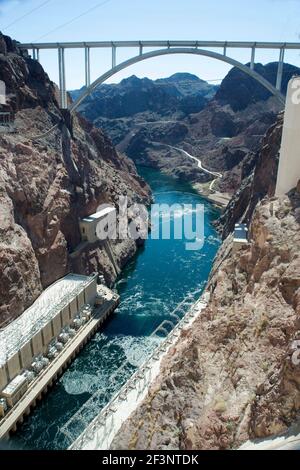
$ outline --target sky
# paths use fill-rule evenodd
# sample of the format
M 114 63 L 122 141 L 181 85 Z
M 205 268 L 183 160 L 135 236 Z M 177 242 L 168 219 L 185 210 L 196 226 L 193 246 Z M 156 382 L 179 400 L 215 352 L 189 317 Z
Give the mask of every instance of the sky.
M 135 0 L 0 0 L 0 31 L 21 42 L 97 41 L 136 40 L 180 40 L 265 41 L 296 42 L 300 41 L 300 0 Z M 177 72 L 190 72 L 206 80 L 220 80 L 227 74 L 230 68 L 227 64 L 214 59 L 209 59 L 199 56 L 172 55 L 146 60 L 128 68 L 111 78 L 109 82 L 117 82 L 133 74 L 139 77 L 148 77 L 154 79 L 169 76 Z M 66 55 L 67 89 L 76 89 L 84 85 L 84 50 L 67 50 Z M 107 49 L 99 49 L 91 51 L 92 81 L 111 67 L 111 52 Z M 40 61 L 52 80 L 58 82 L 58 64 L 56 51 L 40 51 Z M 256 60 L 265 63 L 278 60 L 278 51 L 258 51 Z M 246 64 L 250 59 L 248 50 L 228 50 L 230 56 Z M 135 50 L 123 49 L 117 52 L 117 61 L 121 62 L 136 54 Z M 286 61 L 300 66 L 300 53 L 292 51 L 286 53 Z

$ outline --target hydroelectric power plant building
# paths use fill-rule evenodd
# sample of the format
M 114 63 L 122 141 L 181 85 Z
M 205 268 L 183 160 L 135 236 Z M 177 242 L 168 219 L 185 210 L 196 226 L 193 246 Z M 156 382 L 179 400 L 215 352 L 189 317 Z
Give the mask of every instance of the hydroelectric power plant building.
M 31 365 L 34 358 L 40 354 L 46 354 L 49 345 L 52 339 L 58 336 L 63 328 L 71 325 L 76 315 L 85 304 L 94 304 L 97 292 L 96 289 L 96 278 L 88 278 L 81 276 L 71 274 L 58 281 L 47 289 L 42 294 L 33 305 L 29 308 L 16 320 L 11 323 L 4 329 L 0 333 L 0 391 L 20 373 L 22 369 L 27 369 Z
M 42 395 L 54 382 L 107 317 L 118 305 L 119 297 L 114 293 L 104 286 L 97 286 L 97 274 L 86 276 L 69 274 L 52 285 L 42 293 L 32 306 L 27 309 L 21 316 L 0 331 L 0 439 L 8 436 L 10 431 L 15 431 L 17 422 L 23 422 L 23 416 L 29 413 L 36 404 L 36 399 L 41 399 Z

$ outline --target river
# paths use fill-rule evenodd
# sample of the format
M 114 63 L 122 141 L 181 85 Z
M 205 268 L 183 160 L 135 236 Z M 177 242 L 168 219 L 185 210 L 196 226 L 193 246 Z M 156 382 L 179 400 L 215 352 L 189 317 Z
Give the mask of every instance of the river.
M 85 404 L 86 408 L 84 413 L 85 419 L 92 419 L 107 402 L 136 368 L 142 362 L 158 343 L 159 338 L 149 336 L 164 319 L 169 319 L 172 311 L 187 295 L 192 299 L 198 298 L 205 287 L 214 258 L 219 247 L 220 241 L 212 223 L 219 215 L 219 211 L 193 191 L 189 185 L 180 182 L 153 169 L 139 168 L 140 173 L 150 185 L 157 203 L 178 204 L 188 203 L 194 206 L 201 203 L 205 206 L 205 245 L 200 251 L 186 251 L 185 240 L 156 240 L 149 238 L 144 246 L 122 272 L 115 286 L 121 297 L 120 306 L 101 331 L 97 333 L 49 393 L 26 420 L 9 442 L 13 447 L 25 449 L 64 449 L 71 443 L 61 430 L 67 421 Z M 69 427 L 74 438 L 84 429 L 84 423 L 79 420 L 71 423 Z M 122 364 L 126 364 L 113 383 L 109 383 L 109 378 Z M 91 396 L 100 389 L 104 391 L 91 403 Z

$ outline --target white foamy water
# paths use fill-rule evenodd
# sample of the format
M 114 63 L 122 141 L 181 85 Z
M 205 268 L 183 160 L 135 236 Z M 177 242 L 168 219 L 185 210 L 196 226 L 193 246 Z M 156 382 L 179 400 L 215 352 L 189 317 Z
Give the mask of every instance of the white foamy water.
M 85 393 L 91 394 L 96 391 L 99 383 L 100 378 L 99 375 L 94 375 L 86 373 L 82 373 L 79 371 L 76 372 L 76 376 L 72 373 L 67 373 L 70 371 L 67 371 L 62 378 L 61 382 L 66 392 L 71 395 L 79 395 Z

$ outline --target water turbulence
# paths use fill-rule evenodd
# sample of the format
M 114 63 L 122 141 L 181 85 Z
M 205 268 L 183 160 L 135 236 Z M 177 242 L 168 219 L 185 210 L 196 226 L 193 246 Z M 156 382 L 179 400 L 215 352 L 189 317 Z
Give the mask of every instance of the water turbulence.
M 170 324 L 175 324 L 187 310 L 189 305 L 201 295 L 207 280 L 220 241 L 212 223 L 219 216 L 219 211 L 192 191 L 190 187 L 162 174 L 156 170 L 140 168 L 140 173 L 151 186 L 157 204 L 193 204 L 204 204 L 205 212 L 205 225 L 204 229 L 205 241 L 203 248 L 197 251 L 186 251 L 185 240 L 177 240 L 172 237 L 168 240 L 154 239 L 149 238 L 145 245 L 123 271 L 116 283 L 116 287 L 121 297 L 121 304 L 101 331 L 95 335 L 51 391 L 43 400 L 10 441 L 13 447 L 32 449 L 63 449 L 68 447 L 108 402 L 140 365 L 144 362 L 163 339 L 163 333 L 160 329 L 154 336 L 153 332 L 166 320 L 166 334 L 171 328 Z M 172 315 L 173 310 L 187 297 L 186 302 Z M 183 216 L 177 212 L 173 218 Z

